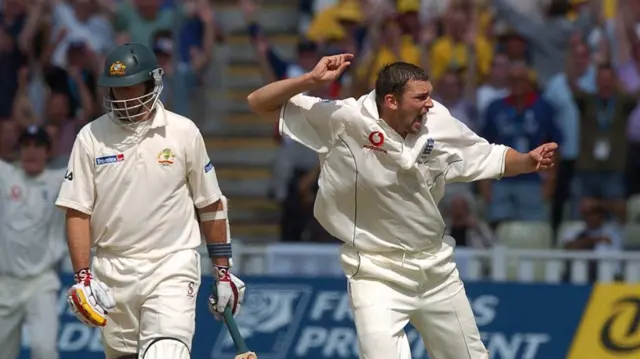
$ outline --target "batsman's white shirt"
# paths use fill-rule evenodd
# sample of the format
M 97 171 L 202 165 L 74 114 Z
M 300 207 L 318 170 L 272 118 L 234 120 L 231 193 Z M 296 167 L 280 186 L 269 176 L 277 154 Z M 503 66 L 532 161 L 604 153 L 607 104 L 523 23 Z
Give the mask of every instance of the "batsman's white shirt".
M 396 250 L 415 252 L 440 247 L 445 231 L 445 224 L 437 206 L 444 195 L 445 184 L 451 182 L 464 182 L 501 177 L 504 171 L 504 160 L 507 147 L 488 143 L 450 115 L 444 106 L 434 101 L 434 106 L 427 114 L 420 133 L 403 138 L 379 118 L 375 100 L 375 93 L 371 92 L 358 100 L 352 99 L 331 101 L 298 94 L 282 107 L 279 126 L 280 132 L 309 147 L 319 153 L 322 170 L 319 181 L 319 192 L 315 201 L 314 213 L 319 222 L 334 236 L 357 249 L 367 252 L 388 252 Z
M 116 124 L 106 115 L 86 125 L 77 136 L 71 155 L 66 176 L 56 203 L 59 207 L 75 209 L 91 216 L 91 238 L 98 251 L 105 251 L 117 256 L 142 259 L 160 258 L 180 250 L 197 248 L 201 243 L 201 234 L 194 206 L 201 209 L 221 199 L 221 192 L 200 131 L 191 120 L 166 110 L 159 104 L 149 131 L 138 144 L 121 151 L 118 146 L 131 135 L 131 131 Z

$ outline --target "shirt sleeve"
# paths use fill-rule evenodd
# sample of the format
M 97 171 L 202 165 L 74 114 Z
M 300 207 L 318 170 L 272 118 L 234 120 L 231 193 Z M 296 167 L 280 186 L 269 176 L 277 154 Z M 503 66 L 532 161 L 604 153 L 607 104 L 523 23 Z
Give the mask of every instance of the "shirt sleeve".
M 60 190 L 58 197 L 55 203 L 57 207 L 73 209 L 91 216 L 93 211 L 95 200 L 95 190 L 94 173 L 95 169 L 94 162 L 94 157 L 89 147 L 83 141 L 79 134 L 74 143 L 67 168 Z
M 301 94 L 293 97 L 286 103 L 282 106 L 279 121 L 279 130 L 280 134 L 285 135 L 317 152 L 326 152 L 334 143 L 338 135 L 342 130 L 349 111 L 353 108 L 346 105 L 345 101 L 335 100 L 326 100 Z
M 617 72 L 620 82 L 625 90 L 625 91 L 630 92 L 637 92 L 640 88 L 640 73 L 637 68 L 633 61 L 629 61 L 617 67 Z
M 450 154 L 447 159 L 448 167 L 445 173 L 445 179 L 447 183 L 456 182 L 469 182 L 486 179 L 497 179 L 501 178 L 504 172 L 505 164 L 505 157 L 508 147 L 503 145 L 491 144 L 486 140 L 477 135 L 461 122 L 451 118 L 450 130 L 443 146 L 445 151 Z
M 190 147 L 190 151 L 187 155 L 187 175 L 188 183 L 193 199 L 194 205 L 200 209 L 217 202 L 222 197 L 214 167 L 209 158 L 205 145 L 204 140 L 199 130 L 197 132 Z

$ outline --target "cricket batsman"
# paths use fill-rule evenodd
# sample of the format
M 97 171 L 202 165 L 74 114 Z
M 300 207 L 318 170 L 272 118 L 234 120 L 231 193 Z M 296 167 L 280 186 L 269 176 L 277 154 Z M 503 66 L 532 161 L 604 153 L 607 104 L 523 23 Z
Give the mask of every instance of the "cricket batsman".
M 107 113 L 84 127 L 77 136 L 56 205 L 65 209 L 69 252 L 75 273 L 75 284 L 68 290 L 68 303 L 78 319 L 88 326 L 101 327 L 106 359 L 189 359 L 195 327 L 195 303 L 201 280 L 200 256 L 196 250 L 204 234 L 216 277 L 217 298 L 210 297 L 210 310 L 219 314 L 229 305 L 236 314 L 244 296 L 244 283 L 230 273 L 231 251 L 226 199 L 221 192 L 200 131 L 191 120 L 166 110 L 158 98 L 163 88 L 162 73 L 154 53 L 142 44 L 128 43 L 117 47 L 107 57 L 99 85 L 107 89 L 104 101 Z M 91 261 L 90 255 L 92 246 L 96 251 Z
M 301 76 L 272 83 L 248 95 L 249 106 L 258 114 L 279 121 L 280 132 L 318 152 L 320 158 L 321 172 L 314 211 L 317 219 L 329 233 L 343 241 L 341 259 L 346 276 L 358 336 L 361 359 L 410 359 L 411 351 L 404 327 L 410 322 L 420 333 L 431 359 L 488 359 L 489 355 L 482 341 L 468 300 L 453 259 L 454 239 L 444 235 L 445 225 L 437 206 L 444 194 L 445 184 L 511 176 L 549 169 L 553 164 L 556 143 L 545 144 L 528 153 L 521 153 L 502 145 L 490 144 L 453 117 L 445 107 L 430 98 L 433 88 L 425 71 L 411 64 L 399 62 L 388 65 L 380 71 L 373 91 L 357 100 L 353 99 L 330 101 L 301 94 L 337 79 L 350 64 L 351 54 L 323 57 L 312 71 Z

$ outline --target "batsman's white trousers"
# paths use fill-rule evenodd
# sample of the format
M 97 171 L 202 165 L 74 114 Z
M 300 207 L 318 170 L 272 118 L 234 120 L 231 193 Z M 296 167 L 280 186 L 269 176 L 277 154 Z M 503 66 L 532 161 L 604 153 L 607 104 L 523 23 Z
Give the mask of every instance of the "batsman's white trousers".
M 115 359 L 122 356 L 140 353 L 140 357 L 154 340 L 164 337 L 174 338 L 184 343 L 190 351 L 195 328 L 195 310 L 196 298 L 201 280 L 200 255 L 194 250 L 189 249 L 173 253 L 159 260 L 146 260 L 118 257 L 98 250 L 92 264 L 93 274 L 110 288 L 114 295 L 116 306 L 108 315 L 107 325 L 102 329 L 102 338 L 107 359 Z
M 411 359 L 411 352 L 409 342 L 404 330 L 409 321 L 420 334 L 431 359 L 489 359 L 488 353 L 481 339 L 470 304 L 452 258 L 455 243 L 451 237 L 445 237 L 441 246 L 422 252 L 407 252 L 363 253 L 348 244 L 343 245 L 341 257 L 343 268 L 348 278 L 348 287 L 359 343 L 360 359 Z
M 25 325 L 31 352 L 31 359 L 58 359 L 57 344 L 57 336 L 59 324 L 58 299 L 58 293 L 61 285 L 58 277 L 55 272 L 51 270 L 34 277 L 28 278 L 0 277 L 0 359 L 16 359 L 20 351 L 23 325 Z

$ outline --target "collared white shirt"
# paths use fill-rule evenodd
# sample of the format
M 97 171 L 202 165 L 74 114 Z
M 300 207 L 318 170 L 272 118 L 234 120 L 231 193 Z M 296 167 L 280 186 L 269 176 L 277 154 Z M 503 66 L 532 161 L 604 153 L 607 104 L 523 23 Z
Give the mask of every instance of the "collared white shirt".
M 43 173 L 36 177 L 28 176 L 21 167 L 0 161 L 0 276 L 9 276 L 19 278 L 24 278 L 38 275 L 55 267 L 66 251 L 63 214 L 54 207 L 55 196 L 59 190 L 64 177 L 64 170 L 45 169 Z
M 121 151 L 119 145 L 127 140 L 134 132 L 113 122 L 107 114 L 86 125 L 79 133 L 72 151 L 65 180 L 56 203 L 60 207 L 73 209 L 91 215 L 91 238 L 98 251 L 103 250 L 121 256 L 136 258 L 159 258 L 176 251 L 198 247 L 201 243 L 201 234 L 194 207 L 203 208 L 218 201 L 222 196 L 213 166 L 207 153 L 202 135 L 194 123 L 190 120 L 167 110 L 159 102 L 150 130 L 138 144 Z
M 449 111 L 437 101 L 427 115 L 420 133 L 404 139 L 379 118 L 375 100 L 375 93 L 371 92 L 358 100 L 352 99 L 330 101 L 303 95 L 294 96 L 281 110 L 280 132 L 318 152 L 322 169 L 319 181 L 320 190 L 317 196 L 314 211 L 316 217 L 329 233 L 360 250 L 379 252 L 395 250 L 418 251 L 440 245 L 445 232 L 445 224 L 437 206 L 444 194 L 445 183 L 464 182 L 501 177 L 504 171 L 504 159 L 507 147 L 488 143 L 450 115 Z

